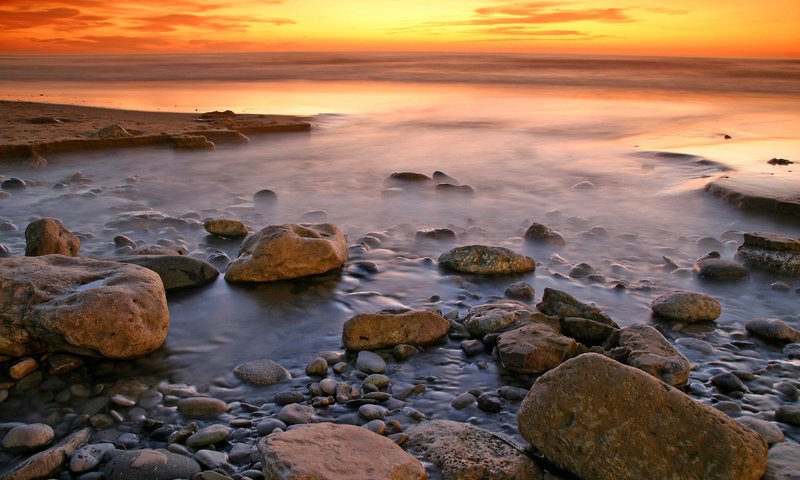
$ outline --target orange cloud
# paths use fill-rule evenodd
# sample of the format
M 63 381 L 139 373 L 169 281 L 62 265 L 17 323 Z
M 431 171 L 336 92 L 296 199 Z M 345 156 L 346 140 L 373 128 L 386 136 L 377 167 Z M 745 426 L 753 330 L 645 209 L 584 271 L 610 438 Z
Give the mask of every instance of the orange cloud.
M 498 6 L 478 8 L 474 12 L 478 18 L 458 21 L 440 22 L 436 24 L 441 26 L 460 25 L 503 25 L 565 23 L 590 20 L 597 22 L 620 23 L 633 21 L 622 8 L 599 8 L 565 9 L 559 8 L 567 4 L 559 2 L 528 2 L 526 3 L 515 3 Z

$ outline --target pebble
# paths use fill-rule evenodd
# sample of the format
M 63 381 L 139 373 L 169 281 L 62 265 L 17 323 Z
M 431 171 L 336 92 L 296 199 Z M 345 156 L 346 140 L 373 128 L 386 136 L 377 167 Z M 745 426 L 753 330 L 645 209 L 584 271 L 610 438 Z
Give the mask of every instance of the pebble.
M 116 440 L 116 443 L 120 445 L 126 449 L 131 449 L 139 444 L 139 439 L 137 435 L 129 432 L 121 434 Z
M 327 395 L 335 395 L 337 390 L 338 384 L 334 379 L 324 378 L 320 383 L 320 390 Z
M 777 408 L 775 412 L 775 417 L 778 421 L 796 426 L 800 426 L 800 406 L 794 405 L 784 405 Z
M 568 275 L 573 278 L 582 278 L 597 274 L 593 266 L 587 263 L 582 262 L 577 264 L 570 269 Z
M 496 413 L 502 410 L 503 403 L 501 399 L 496 395 L 489 393 L 482 393 L 477 399 L 478 406 L 481 410 L 492 413 Z
M 710 355 L 714 353 L 714 346 L 710 343 L 706 341 L 700 339 L 689 337 L 682 337 L 675 341 L 676 344 L 686 348 L 694 350 L 707 355 Z
M 311 423 L 315 412 L 314 408 L 310 406 L 305 406 L 294 403 L 295 404 L 290 404 L 283 407 L 278 414 L 278 418 L 287 425 L 304 424 Z
M 760 419 L 755 417 L 744 416 L 735 419 L 737 422 L 757 432 L 770 445 L 784 441 L 784 433 L 776 423 Z
M 14 452 L 25 452 L 39 449 L 48 444 L 54 439 L 55 435 L 53 428 L 48 425 L 40 423 L 23 424 L 13 427 L 3 438 L 2 445 L 4 449 Z
M 254 194 L 253 199 L 254 203 L 261 205 L 272 205 L 277 203 L 278 198 L 277 194 L 273 191 L 268 189 L 263 189 L 258 191 Z
M 317 356 L 310 361 L 307 365 L 305 369 L 306 374 L 310 376 L 323 377 L 327 375 L 327 370 L 329 365 L 326 359 L 321 357 Z
M 791 290 L 791 286 L 784 282 L 778 281 L 770 284 L 770 288 L 775 291 L 779 291 L 784 292 Z
M 527 396 L 528 390 L 523 388 L 505 385 L 507 386 L 500 386 L 497 391 L 500 396 L 508 400 L 513 401 L 521 400 Z
M 485 348 L 482 342 L 474 339 L 462 341 L 460 345 L 461 350 L 468 356 L 474 356 L 484 352 Z
M 337 362 L 332 368 L 332 370 L 337 374 L 342 374 L 349 370 L 350 366 L 348 363 L 344 362 Z
M 276 362 L 268 359 L 262 359 L 242 364 L 236 367 L 233 372 L 236 377 L 249 384 L 260 386 L 264 386 L 291 380 L 291 374 L 283 367 Z
M 262 436 L 267 435 L 271 433 L 277 429 L 286 430 L 287 426 L 284 422 L 278 419 L 274 418 L 267 418 L 257 423 L 256 428 L 258 435 Z
M 421 421 L 425 419 L 425 415 L 421 412 L 413 408 L 409 407 L 405 407 L 402 411 L 407 416 L 411 419 L 417 421 Z
M 227 404 L 221 400 L 208 397 L 191 397 L 179 400 L 177 406 L 180 413 L 188 417 L 213 419 L 228 411 Z
M 133 407 L 136 402 L 132 398 L 119 394 L 115 394 L 110 399 L 111 403 L 117 406 L 124 407 Z
M 198 430 L 196 432 L 186 439 L 186 444 L 190 447 L 195 448 L 207 446 L 225 441 L 230 436 L 230 430 L 223 425 L 218 424 L 214 424 Z
M 283 391 L 275 394 L 273 401 L 278 405 L 282 406 L 300 402 L 304 401 L 305 397 L 302 392 L 296 391 Z
M 77 450 L 70 459 L 69 468 L 72 472 L 79 473 L 85 472 L 93 469 L 102 462 L 109 453 L 115 449 L 114 445 L 110 443 L 97 443 L 99 444 L 86 445 Z
M 511 284 L 507 287 L 504 294 L 507 298 L 518 300 L 527 301 L 533 300 L 535 297 L 535 290 L 531 285 L 523 281 L 522 281 Z
M 224 452 L 203 449 L 196 452 L 195 459 L 202 465 L 210 469 L 216 469 L 227 463 L 228 459 L 228 455 Z
M 796 400 L 800 395 L 800 393 L 796 387 L 790 383 L 783 381 L 785 382 L 780 382 L 774 385 L 774 388 L 785 398 L 789 400 Z
M 460 394 L 451 400 L 451 406 L 457 410 L 461 410 L 470 406 L 477 401 L 476 397 L 470 393 L 466 392 Z
M 38 369 L 38 362 L 34 358 L 28 357 L 18 362 L 11 366 L 9 370 L 9 374 L 13 380 L 19 380 Z
M 336 364 L 345 360 L 345 356 L 343 352 L 337 351 L 322 351 L 324 352 L 319 352 L 317 356 L 325 359 L 329 366 L 332 366 Z
M 384 419 L 388 412 L 387 408 L 377 405 L 373 405 L 367 404 L 359 407 L 358 412 L 360 416 L 364 419 L 368 421 L 379 419 Z
M 250 462 L 252 450 L 250 446 L 244 443 L 235 443 L 228 454 L 231 462 L 239 464 L 245 464 Z
M 417 347 L 411 345 L 405 344 L 399 344 L 394 347 L 392 351 L 392 355 L 396 360 L 401 361 L 406 359 L 414 355 L 419 351 Z
M 356 363 L 358 369 L 366 373 L 383 373 L 386 368 L 386 364 L 381 356 L 371 351 L 364 350 L 359 352 Z
M 775 318 L 756 318 L 746 322 L 745 327 L 749 333 L 765 340 L 776 342 L 795 342 L 800 341 L 800 332 L 790 326 L 783 320 Z
M 381 374 L 371 374 L 362 381 L 362 386 L 371 385 L 375 387 L 376 389 L 381 390 L 386 388 L 390 385 L 391 381 L 389 377 L 385 375 Z
M 723 393 L 738 392 L 744 392 L 749 391 L 739 377 L 729 372 L 724 373 L 718 374 L 711 377 L 710 381 L 715 386 Z
M 380 419 L 371 420 L 364 425 L 364 429 L 365 428 L 377 434 L 382 435 L 386 430 L 386 425 L 384 421 Z

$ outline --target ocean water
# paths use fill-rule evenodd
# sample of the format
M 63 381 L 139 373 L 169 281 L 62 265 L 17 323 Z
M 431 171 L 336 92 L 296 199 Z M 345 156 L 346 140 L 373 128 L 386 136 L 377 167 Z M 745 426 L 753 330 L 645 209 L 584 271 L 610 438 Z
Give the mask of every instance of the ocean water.
M 732 400 L 744 414 L 770 419 L 776 406 L 792 402 L 781 395 L 780 382 L 799 386 L 800 361 L 787 359 L 779 347 L 745 336 L 743 323 L 755 317 L 777 317 L 800 329 L 800 280 L 754 271 L 748 281 L 705 282 L 688 271 L 696 259 L 714 249 L 730 260 L 746 231 L 769 231 L 800 237 L 799 219 L 740 211 L 703 191 L 703 185 L 722 174 L 757 173 L 780 176 L 800 186 L 797 168 L 767 165 L 773 156 L 799 161 L 800 61 L 718 59 L 593 58 L 515 55 L 356 54 L 260 54 L 185 56 L 0 57 L 0 98 L 134 109 L 190 112 L 231 109 L 237 112 L 315 115 L 312 132 L 257 136 L 250 145 L 189 153 L 153 148 L 53 155 L 47 168 L 34 170 L 3 164 L 0 174 L 28 179 L 33 186 L 0 201 L 0 216 L 20 229 L 0 232 L 0 241 L 18 255 L 24 252 L 24 228 L 33 217 L 56 217 L 82 237 L 81 255 L 113 257 L 113 236 L 123 233 L 142 244 L 186 245 L 190 255 L 203 259 L 222 252 L 235 259 L 239 243 L 207 236 L 194 218 L 223 217 L 243 220 L 253 231 L 271 224 L 304 222 L 322 216 L 343 229 L 351 246 L 351 263 L 341 272 L 303 280 L 260 285 L 229 284 L 221 278 L 209 286 L 168 294 L 172 326 L 166 346 L 144 359 L 82 374 L 81 382 L 109 385 L 131 377 L 154 386 L 163 381 L 191 384 L 224 400 L 267 402 L 276 391 L 310 384 L 302 369 L 318 351 L 341 349 L 341 324 L 352 315 L 389 307 L 438 308 L 462 317 L 471 306 L 502 298 L 506 286 L 521 279 L 535 287 L 538 302 L 545 287 L 567 291 L 582 301 L 598 305 L 621 325 L 654 324 L 672 341 L 688 337 L 708 341 L 715 349 L 705 353 L 677 344 L 694 363 L 689 394 L 710 405 Z M 472 388 L 489 391 L 506 384 L 528 387 L 531 378 L 517 378 L 502 369 L 489 353 L 467 358 L 453 339 L 388 368 L 396 382 L 426 383 L 428 390 L 405 401 L 430 418 L 454 418 L 516 436 L 515 403 L 498 414 L 450 408 L 450 399 Z M 477 243 L 504 246 L 535 257 L 539 265 L 533 274 L 486 279 L 443 271 L 435 263 L 439 255 L 456 246 Z M 717 324 L 683 329 L 652 318 L 649 306 L 655 297 L 674 288 L 714 294 L 723 306 Z M 51 391 L 12 396 L 0 410 L 0 421 L 51 418 L 58 424 L 65 409 L 80 411 L 82 403 L 58 403 Z M 385 181 L 392 172 L 413 171 L 430 175 L 438 169 L 476 190 L 473 196 L 443 194 L 432 188 L 391 194 Z M 245 387 L 230 375 L 236 364 L 261 358 L 275 358 L 297 377 L 291 384 L 265 388 Z M 736 399 L 717 392 L 708 379 L 729 369 L 754 373 L 749 392 Z M 151 210 L 191 220 L 183 227 L 114 224 L 126 213 Z M 567 246 L 556 248 L 527 243 L 521 236 L 532 221 L 547 224 L 567 237 Z M 460 238 L 453 244 L 415 239 L 416 230 L 451 227 Z M 566 275 L 572 264 L 589 262 L 605 280 L 572 279 Z M 264 187 L 278 192 L 278 205 L 268 208 L 253 204 L 253 194 Z M 356 422 L 355 414 L 337 406 L 321 415 Z M 366 275 L 355 263 L 374 262 L 379 272 Z M 800 429 L 781 424 L 789 437 L 800 441 Z M 776 280 L 790 284 L 789 292 L 770 288 Z M 675 271 L 665 264 L 665 256 L 684 268 Z M 574 188 L 587 181 L 593 188 Z

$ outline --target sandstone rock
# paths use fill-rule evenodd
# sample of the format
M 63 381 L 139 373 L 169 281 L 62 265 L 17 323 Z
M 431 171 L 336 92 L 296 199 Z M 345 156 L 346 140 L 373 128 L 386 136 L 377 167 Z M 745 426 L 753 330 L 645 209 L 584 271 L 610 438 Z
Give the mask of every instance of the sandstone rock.
M 236 377 L 249 384 L 265 386 L 290 380 L 292 375 L 282 366 L 276 362 L 268 359 L 262 359 L 249 362 L 240 365 L 235 368 L 233 372 Z
M 478 305 L 470 308 L 465 317 L 463 324 L 474 338 L 481 338 L 487 334 L 501 332 L 513 329 L 529 323 L 544 323 L 560 333 L 560 326 L 557 318 L 549 317 L 526 305 L 515 302 L 507 301 L 495 303 Z
M 420 424 L 409 430 L 407 448 L 439 467 L 444 480 L 544 480 L 544 472 L 534 461 L 522 452 L 522 447 L 514 446 L 514 441 L 480 428 L 448 420 L 436 420 Z
M 456 271 L 464 273 L 488 275 L 515 274 L 530 272 L 534 270 L 536 265 L 534 259 L 524 256 L 506 248 L 480 245 L 472 245 L 454 248 L 439 257 L 438 261 L 441 266 Z
M 561 330 L 563 334 L 574 339 L 587 346 L 602 345 L 618 329 L 610 325 L 593 320 L 579 317 L 565 317 L 561 322 Z
M 322 273 L 341 267 L 348 259 L 348 251 L 344 234 L 333 224 L 315 224 L 305 225 L 289 224 L 269 226 L 247 237 L 240 247 L 239 256 L 230 265 L 225 275 L 227 281 L 272 281 L 295 278 Z
M 796 276 L 800 275 L 800 239 L 791 238 L 772 233 L 745 233 L 744 238 L 744 243 L 738 248 L 736 256 L 738 260 L 750 267 L 770 271 L 781 274 Z
M 800 444 L 789 442 L 784 442 L 773 446 L 769 451 L 767 466 L 767 470 L 761 480 L 800 480 Z
M 766 468 L 767 445 L 761 437 L 718 411 L 693 400 L 678 390 L 637 369 L 620 364 L 599 354 L 588 353 L 568 361 L 537 379 L 519 410 L 518 422 L 521 435 L 539 449 L 548 460 L 582 478 L 618 480 L 652 478 L 668 480 L 721 480 L 725 479 L 758 480 Z
M 717 258 L 703 258 L 695 263 L 692 270 L 701 277 L 716 280 L 737 280 L 746 279 L 749 275 L 748 270 L 735 262 Z
M 400 447 L 387 438 L 360 427 L 327 423 L 318 423 L 263 437 L 259 444 L 264 475 L 269 480 L 309 479 L 318 480 L 368 480 L 381 479 L 404 480 L 422 480 L 427 478 L 424 468 L 419 461 L 403 451 Z
M 51 448 L 38 453 L 15 465 L 4 472 L 3 480 L 27 480 L 45 478 L 49 478 L 56 475 L 78 448 L 87 443 L 91 435 L 91 429 L 83 429 L 70 435 Z
M 344 323 L 342 340 L 346 349 L 356 351 L 391 347 L 402 344 L 417 345 L 426 345 L 434 343 L 446 335 L 450 327 L 450 323 L 436 312 L 420 310 L 399 311 L 395 310 L 385 310 L 377 313 L 357 315 L 349 319 Z
M 113 259 L 121 263 L 138 265 L 153 271 L 159 275 L 166 290 L 200 286 L 209 283 L 219 276 L 219 271 L 212 265 L 205 261 L 182 255 L 133 255 L 124 257 L 120 257 Z
M 126 451 L 118 452 L 106 465 L 103 471 L 105 478 L 109 480 L 171 480 L 179 478 L 190 479 L 201 471 L 200 465 L 194 459 L 162 449 L 155 450 L 149 449 Z
M 566 292 L 561 291 L 549 288 L 544 289 L 542 301 L 535 306 L 538 310 L 547 315 L 552 315 L 560 318 L 575 317 L 589 319 L 616 328 L 620 328 L 610 317 L 597 307 L 585 304 L 580 302 Z
M 748 321 L 745 325 L 746 330 L 751 334 L 769 341 L 784 343 L 791 343 L 800 341 L 800 332 L 792 327 L 782 320 L 774 318 L 757 318 Z
M 150 352 L 163 344 L 169 329 L 169 318 L 163 286 L 158 275 L 140 266 L 55 255 L 38 257 L 20 257 L 0 259 L 0 354 L 20 356 L 46 352 L 63 351 L 84 355 L 114 358 L 134 358 Z
M 543 243 L 555 246 L 562 246 L 567 244 L 562 234 L 545 225 L 538 223 L 533 223 L 526 231 L 523 238 L 536 242 Z
M 670 320 L 691 323 L 705 321 L 712 321 L 719 317 L 721 313 L 721 307 L 718 301 L 714 298 L 708 295 L 696 292 L 678 290 L 661 295 L 652 302 L 651 307 L 653 312 L 660 317 Z
M 248 229 L 242 222 L 228 219 L 211 219 L 204 222 L 204 227 L 207 232 L 216 235 L 224 237 L 230 237 L 234 238 L 239 237 L 244 237 L 248 235 Z
M 627 349 L 629 353 L 627 357 L 626 364 L 639 369 L 672 386 L 680 386 L 688 382 L 691 365 L 690 361 L 670 344 L 659 331 L 649 325 L 634 325 L 621 329 L 618 345 Z
M 582 345 L 567 337 L 561 335 L 545 324 L 530 324 L 502 334 L 497 339 L 497 349 L 502 365 L 507 369 L 519 373 L 541 373 L 556 367 L 568 359 L 585 351 Z
M 216 418 L 223 413 L 227 412 L 228 408 L 227 404 L 223 401 L 218 399 L 207 397 L 190 397 L 179 400 L 177 406 L 179 412 L 185 416 L 193 418 L 200 418 L 211 419 Z
M 26 248 L 26 256 L 38 256 L 52 254 L 58 254 L 76 257 L 80 248 L 80 239 L 65 228 L 59 220 L 48 218 L 43 218 L 29 224 L 25 230 Z
M 512 283 L 507 287 L 504 294 L 507 298 L 523 301 L 532 301 L 535 297 L 535 290 L 531 285 L 523 281 Z

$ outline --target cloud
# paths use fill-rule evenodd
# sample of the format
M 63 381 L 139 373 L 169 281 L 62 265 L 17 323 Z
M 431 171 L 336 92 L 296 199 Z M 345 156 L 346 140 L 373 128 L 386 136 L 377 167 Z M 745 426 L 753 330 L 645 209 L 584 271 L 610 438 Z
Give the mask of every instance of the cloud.
M 80 16 L 82 11 L 74 8 L 52 8 L 44 10 L 34 10 L 16 11 L 4 9 L 0 10 L 0 27 L 7 29 L 22 29 L 33 28 L 46 25 L 58 24 Z
M 474 10 L 475 16 L 469 19 L 455 21 L 433 22 L 432 24 L 438 26 L 473 26 L 551 24 L 590 21 L 608 23 L 624 23 L 633 21 L 624 8 L 563 8 L 568 3 L 558 2 L 525 2 L 523 3 L 510 3 L 503 5 L 484 7 Z
M 495 35 L 537 36 L 585 36 L 589 34 L 575 30 L 535 30 L 517 26 L 502 26 L 482 30 L 483 33 Z
M 165 39 L 151 36 L 131 36 L 109 35 L 89 35 L 73 38 L 56 37 L 50 38 L 29 38 L 28 40 L 32 42 L 48 44 L 59 46 L 80 47 L 101 47 L 102 50 L 128 50 L 132 48 L 141 48 L 168 45 L 169 41 Z
M 268 18 L 264 19 L 258 18 L 215 15 L 211 16 L 188 14 L 167 14 L 154 16 L 137 17 L 131 18 L 136 23 L 128 28 L 133 30 L 155 32 L 167 32 L 174 31 L 179 27 L 186 27 L 223 32 L 246 31 L 251 23 L 265 23 L 275 25 L 295 24 L 294 20 L 283 18 Z

